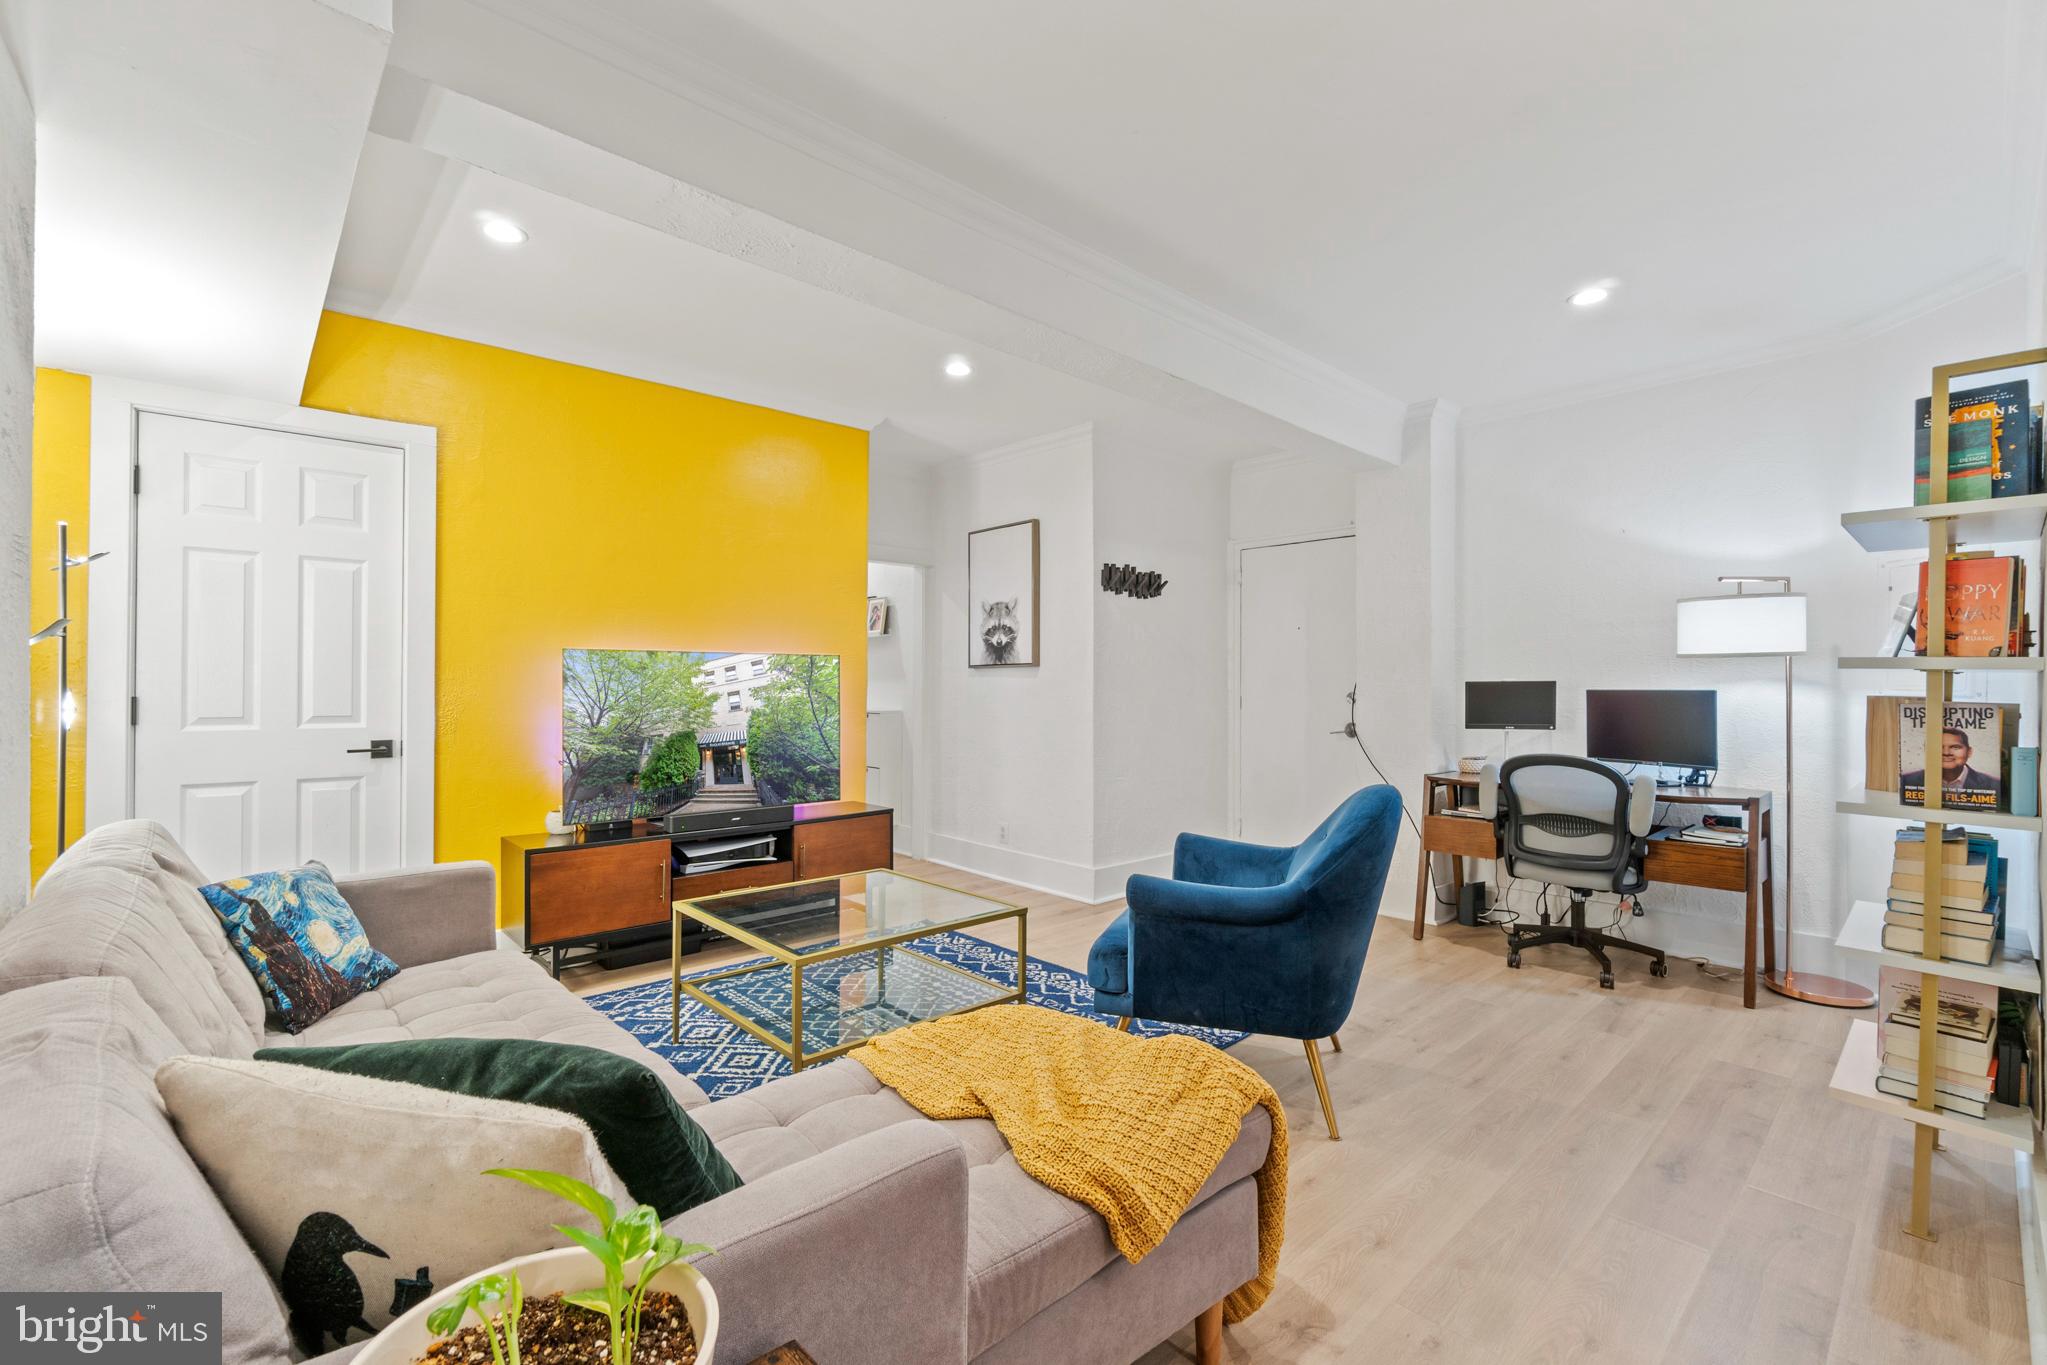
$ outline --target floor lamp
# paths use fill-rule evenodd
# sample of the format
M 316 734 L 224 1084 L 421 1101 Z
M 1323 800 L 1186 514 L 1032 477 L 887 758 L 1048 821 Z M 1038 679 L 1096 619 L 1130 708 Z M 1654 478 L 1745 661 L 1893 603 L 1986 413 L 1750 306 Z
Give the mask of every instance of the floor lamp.
M 1875 995 L 1854 982 L 1792 970 L 1793 785 L 1792 780 L 1793 657 L 1807 651 L 1806 596 L 1792 592 L 1788 577 L 1756 576 L 1720 576 L 1719 583 L 1736 585 L 1734 595 L 1681 599 L 1677 605 L 1677 655 L 1687 657 L 1782 657 L 1784 661 L 1785 769 L 1784 803 L 1773 817 L 1773 830 L 1782 836 L 1785 853 L 1785 878 L 1780 898 L 1784 920 L 1784 945 L 1780 968 L 1764 974 L 1764 984 L 1774 992 L 1794 999 L 1843 1008 L 1864 1008 L 1875 1004 Z M 1748 584 L 1775 585 L 1778 591 L 1747 593 Z M 1748 838 L 1760 839 L 1761 830 L 1751 830 Z
M 52 568 L 58 575 L 58 616 L 52 623 L 28 638 L 29 646 L 53 639 L 57 645 L 56 696 L 57 732 L 55 746 L 55 852 L 62 853 L 67 845 L 67 765 L 68 737 L 77 720 L 76 700 L 68 686 L 69 572 L 105 556 L 106 551 L 74 557 L 69 552 L 68 523 L 60 520 L 56 523 L 58 562 Z

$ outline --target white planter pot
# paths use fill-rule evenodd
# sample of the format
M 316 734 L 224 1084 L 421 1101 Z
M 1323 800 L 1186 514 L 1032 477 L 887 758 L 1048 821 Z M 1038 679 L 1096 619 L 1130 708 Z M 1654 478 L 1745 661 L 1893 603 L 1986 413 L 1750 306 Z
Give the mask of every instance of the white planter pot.
M 469 1283 L 483 1275 L 518 1273 L 525 1299 L 529 1301 L 557 1292 L 567 1293 L 602 1288 L 604 1272 L 594 1258 L 579 1248 L 562 1248 L 517 1258 L 461 1278 L 416 1306 L 375 1336 L 354 1359 L 354 1365 L 412 1365 L 437 1337 L 426 1326 L 428 1317 Z M 685 1306 L 698 1341 L 698 1365 L 712 1365 L 718 1324 L 717 1298 L 708 1280 L 688 1264 L 674 1264 L 657 1274 L 649 1289 L 673 1293 Z M 464 1326 L 476 1324 L 473 1313 L 465 1319 Z

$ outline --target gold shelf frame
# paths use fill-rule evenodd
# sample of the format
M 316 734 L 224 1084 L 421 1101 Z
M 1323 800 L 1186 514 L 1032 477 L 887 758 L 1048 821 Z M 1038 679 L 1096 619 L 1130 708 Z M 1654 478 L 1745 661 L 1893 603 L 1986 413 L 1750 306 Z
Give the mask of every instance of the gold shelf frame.
M 1924 898 L 1921 960 L 1934 966 L 1921 968 L 1920 1040 L 1914 1109 L 1930 1114 L 1935 1109 L 1938 1045 L 1938 1012 L 1944 893 L 1942 843 L 1948 823 L 1940 819 L 1943 806 L 1938 782 L 1925 782 L 1925 841 L 1922 849 Z M 1949 425 L 1946 419 L 1953 379 L 1966 376 L 2047 363 L 2047 347 L 1936 366 L 1932 371 L 1929 417 L 1929 505 L 1948 503 Z M 1928 579 L 1922 605 L 1927 621 L 1925 648 L 1930 659 L 1946 657 L 1945 622 L 1947 567 L 1955 546 L 1953 517 L 1928 517 Z M 1928 1122 L 1914 1121 L 1913 1187 L 1906 1233 L 1928 1242 L 1938 1240 L 1931 1224 L 1932 1158 L 1940 1146 L 1939 1129 Z M 1930 775 L 1940 771 L 1944 713 L 1952 694 L 1953 670 L 1931 667 L 1925 673 L 1924 771 Z

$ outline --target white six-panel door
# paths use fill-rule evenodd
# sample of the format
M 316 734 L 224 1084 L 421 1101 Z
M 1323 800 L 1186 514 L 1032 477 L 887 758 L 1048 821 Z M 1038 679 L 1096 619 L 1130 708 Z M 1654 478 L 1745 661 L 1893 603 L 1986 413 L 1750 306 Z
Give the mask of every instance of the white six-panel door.
M 1367 783 L 1360 775 L 1362 760 L 1353 741 L 1338 733 L 1348 718 L 1346 695 L 1357 677 L 1355 538 L 1340 536 L 1242 549 L 1239 553 L 1240 592 L 1238 666 L 1240 709 L 1238 725 L 1238 835 L 1252 842 L 1279 845 L 1296 844 L 1351 793 Z
M 404 479 L 400 452 L 386 446 L 144 412 L 137 417 L 134 813 L 166 824 L 202 869 L 215 878 L 321 860 L 338 874 L 400 865 L 402 756 L 373 757 L 372 744 L 400 738 Z

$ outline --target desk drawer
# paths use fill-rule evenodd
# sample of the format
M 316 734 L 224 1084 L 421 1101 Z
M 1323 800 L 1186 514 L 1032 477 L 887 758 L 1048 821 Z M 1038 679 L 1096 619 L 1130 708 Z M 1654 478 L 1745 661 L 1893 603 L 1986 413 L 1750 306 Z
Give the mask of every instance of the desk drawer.
M 1648 845 L 1644 862 L 1644 874 L 1651 881 L 1737 892 L 1747 892 L 1747 847 L 1718 846 L 1670 839 L 1652 839 Z
M 1496 835 L 1492 823 L 1483 819 L 1431 813 L 1423 818 L 1424 845 L 1431 851 L 1460 856 L 1488 859 L 1496 858 L 1498 852 Z

